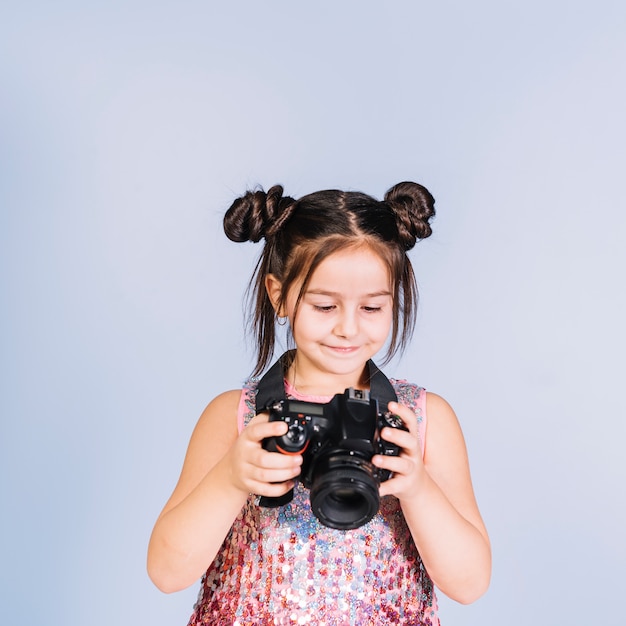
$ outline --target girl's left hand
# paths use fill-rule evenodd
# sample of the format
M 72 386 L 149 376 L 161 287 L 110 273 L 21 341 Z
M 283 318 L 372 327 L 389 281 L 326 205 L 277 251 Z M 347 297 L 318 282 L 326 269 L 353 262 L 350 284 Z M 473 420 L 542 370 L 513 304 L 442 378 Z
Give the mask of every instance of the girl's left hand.
M 393 474 L 389 480 L 381 483 L 379 491 L 381 497 L 387 495 L 395 495 L 399 500 L 408 499 L 415 495 L 418 491 L 426 472 L 422 457 L 422 447 L 418 433 L 416 416 L 409 408 L 396 402 L 389 402 L 388 410 L 401 418 L 408 431 L 394 428 L 384 428 L 380 434 L 383 439 L 400 447 L 400 456 L 375 455 L 372 459 L 372 463 L 379 468 L 390 470 Z

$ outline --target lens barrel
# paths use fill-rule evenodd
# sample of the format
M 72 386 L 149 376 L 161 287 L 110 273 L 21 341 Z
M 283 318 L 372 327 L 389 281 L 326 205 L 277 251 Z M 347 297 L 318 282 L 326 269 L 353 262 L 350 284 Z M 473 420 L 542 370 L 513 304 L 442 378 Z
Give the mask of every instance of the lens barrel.
M 311 485 L 310 496 L 312 511 L 322 524 L 331 528 L 345 530 L 357 528 L 371 520 L 378 511 L 380 502 L 378 490 L 378 483 L 373 465 L 369 461 L 354 455 L 351 451 L 339 450 L 319 458 L 315 470 Z

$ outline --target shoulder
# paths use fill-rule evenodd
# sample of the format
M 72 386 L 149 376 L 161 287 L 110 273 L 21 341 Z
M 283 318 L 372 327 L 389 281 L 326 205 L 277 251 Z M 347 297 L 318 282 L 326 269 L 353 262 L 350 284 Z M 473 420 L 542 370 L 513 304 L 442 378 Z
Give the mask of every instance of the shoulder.
M 425 392 L 425 401 L 429 412 L 436 414 L 438 416 L 442 416 L 442 419 L 448 418 L 449 419 L 454 418 L 456 421 L 456 416 L 450 404 L 441 396 L 432 392 Z
M 170 499 L 163 510 L 162 515 L 182 501 L 198 484 L 208 472 L 226 453 L 238 436 L 237 421 L 237 411 L 241 395 L 241 390 L 230 390 L 216 396 L 205 408 L 197 422 L 190 439 L 179 480 Z
M 426 409 L 428 416 L 428 428 L 424 460 L 426 465 L 433 469 L 438 467 L 445 468 L 445 473 L 467 467 L 467 454 L 465 442 L 459 421 L 451 405 L 442 396 L 428 391 L 425 395 Z
M 455 459 L 466 460 L 465 443 L 459 423 L 455 413 L 450 404 L 440 395 L 427 391 L 422 387 L 403 379 L 389 379 L 396 392 L 400 403 L 410 408 L 415 413 L 418 423 L 425 465 L 437 465 L 449 455 Z
M 439 429 L 442 433 L 449 429 L 460 432 L 460 425 L 457 417 L 451 405 L 442 397 L 435 393 L 429 392 L 425 392 L 424 397 L 426 410 L 429 416 L 430 428 Z
M 458 421 L 454 412 L 451 406 L 444 398 L 437 394 L 431 392 L 427 392 L 425 388 L 403 379 L 389 379 L 396 392 L 400 403 L 410 407 L 420 416 L 424 418 L 428 415 L 429 422 L 433 419 L 441 425 L 458 426 Z
M 221 456 L 238 436 L 237 417 L 239 404 L 242 394 L 242 390 L 229 390 L 218 395 L 208 404 L 202 413 L 193 431 L 189 444 L 186 460 L 194 463 L 198 462 L 202 465 L 208 460 Z
M 240 401 L 243 393 L 243 389 L 236 389 L 226 391 L 218 395 L 206 406 L 199 419 L 194 432 L 194 436 L 198 430 L 202 430 L 208 427 L 213 428 L 217 427 L 219 431 L 224 428 L 228 428 L 228 425 L 236 424 L 237 413 Z

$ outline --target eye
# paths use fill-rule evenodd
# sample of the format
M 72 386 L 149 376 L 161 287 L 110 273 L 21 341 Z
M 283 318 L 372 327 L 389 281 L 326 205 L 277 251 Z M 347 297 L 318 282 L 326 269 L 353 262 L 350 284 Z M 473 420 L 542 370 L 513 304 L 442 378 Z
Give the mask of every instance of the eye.
M 313 305 L 313 307 L 316 311 L 323 312 L 328 312 L 332 311 L 335 307 L 335 305 Z
M 380 312 L 383 308 L 379 306 L 364 306 L 363 309 L 366 313 L 373 313 Z

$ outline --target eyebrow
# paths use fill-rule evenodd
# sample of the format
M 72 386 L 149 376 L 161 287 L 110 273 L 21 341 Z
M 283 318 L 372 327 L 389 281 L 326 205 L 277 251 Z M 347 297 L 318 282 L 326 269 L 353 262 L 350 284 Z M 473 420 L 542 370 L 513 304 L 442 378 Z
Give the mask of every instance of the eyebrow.
M 338 297 L 342 295 L 338 292 L 328 291 L 320 289 L 313 289 L 305 291 L 305 295 L 313 294 L 311 295 L 321 295 L 323 296 Z M 371 293 L 365 294 L 361 297 L 368 298 L 379 297 L 392 295 L 390 291 L 384 290 L 384 291 L 373 292 Z

